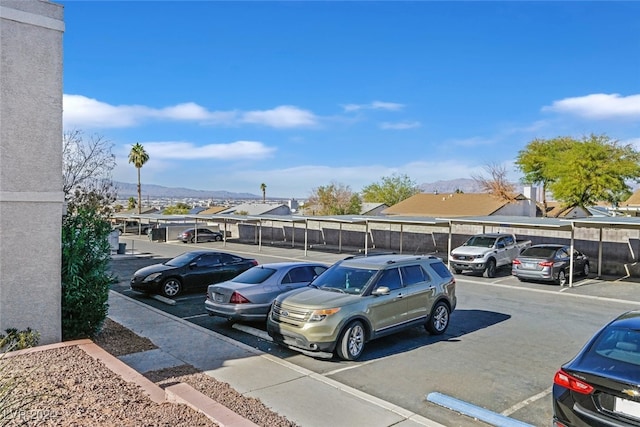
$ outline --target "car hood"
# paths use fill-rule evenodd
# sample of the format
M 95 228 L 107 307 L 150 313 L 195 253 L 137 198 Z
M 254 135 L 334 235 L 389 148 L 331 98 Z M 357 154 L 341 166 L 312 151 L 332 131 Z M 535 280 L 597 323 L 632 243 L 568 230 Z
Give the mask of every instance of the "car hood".
M 451 252 L 455 254 L 474 255 L 480 255 L 493 250 L 492 248 L 481 247 L 475 246 L 464 246 L 456 248 Z
M 175 269 L 176 267 L 164 265 L 165 264 L 154 264 L 149 266 L 148 266 L 138 270 L 135 272 L 134 276 L 147 276 L 153 273 L 163 272 L 166 271 Z
M 362 296 L 346 294 L 309 287 L 299 289 L 289 292 L 277 299 L 281 302 L 285 304 L 303 307 L 323 308 L 344 306 L 352 303 L 360 299 Z

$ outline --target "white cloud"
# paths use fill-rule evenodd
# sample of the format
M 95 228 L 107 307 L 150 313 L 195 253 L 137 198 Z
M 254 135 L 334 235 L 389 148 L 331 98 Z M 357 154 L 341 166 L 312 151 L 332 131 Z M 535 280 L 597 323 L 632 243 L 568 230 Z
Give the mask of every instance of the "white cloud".
M 235 141 L 235 142 L 224 144 L 211 144 L 199 146 L 189 142 L 146 142 L 143 144 L 151 159 L 169 160 L 174 159 L 193 159 L 197 160 L 210 159 L 238 160 L 241 159 L 263 159 L 272 155 L 277 150 L 273 147 L 269 147 L 260 142 L 254 141 Z
M 379 110 L 398 111 L 404 108 L 403 104 L 388 102 L 378 101 L 374 101 L 368 104 L 350 104 L 342 105 L 345 112 L 351 112 L 363 110 Z
M 112 105 L 80 95 L 74 95 L 64 94 L 63 99 L 63 117 L 65 129 L 123 128 L 136 126 L 147 120 L 166 120 L 195 122 L 211 125 L 235 125 L 239 123 L 252 123 L 277 128 L 291 128 L 312 126 L 317 124 L 317 118 L 312 112 L 292 106 L 279 106 L 271 110 L 242 112 L 234 111 L 211 111 L 193 102 L 183 103 L 158 109 L 137 105 Z
M 544 106 L 541 111 L 548 111 L 569 114 L 589 119 L 601 120 L 606 119 L 640 119 L 640 95 L 622 96 L 618 94 L 591 94 L 587 96 L 567 98 L 553 102 L 551 106 Z
M 421 123 L 417 121 L 404 121 L 400 122 L 383 122 L 379 124 L 380 129 L 387 130 L 402 130 L 416 128 L 420 127 Z
M 276 128 L 289 128 L 313 126 L 317 124 L 317 119 L 315 115 L 309 111 L 286 105 L 280 106 L 270 110 L 258 111 L 252 111 L 243 113 L 240 121 L 248 123 L 264 125 Z

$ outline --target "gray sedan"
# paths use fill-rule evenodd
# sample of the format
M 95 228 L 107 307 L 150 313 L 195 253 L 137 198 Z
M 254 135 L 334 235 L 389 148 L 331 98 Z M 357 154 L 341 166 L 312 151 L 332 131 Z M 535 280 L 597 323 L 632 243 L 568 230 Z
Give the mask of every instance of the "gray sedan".
M 266 320 L 271 304 L 279 294 L 305 286 L 329 267 L 325 264 L 308 262 L 282 262 L 258 265 L 225 282 L 209 285 L 205 305 L 209 315 L 223 317 L 233 321 L 247 321 Z
M 512 263 L 512 274 L 522 281 L 528 280 L 539 281 L 551 281 L 563 286 L 567 283 L 570 269 L 570 256 L 571 250 L 570 246 L 558 244 L 541 244 L 532 246 L 523 251 Z M 579 251 L 574 249 L 573 254 L 573 267 L 574 275 L 582 275 L 587 277 L 590 271 L 589 260 L 588 256 Z

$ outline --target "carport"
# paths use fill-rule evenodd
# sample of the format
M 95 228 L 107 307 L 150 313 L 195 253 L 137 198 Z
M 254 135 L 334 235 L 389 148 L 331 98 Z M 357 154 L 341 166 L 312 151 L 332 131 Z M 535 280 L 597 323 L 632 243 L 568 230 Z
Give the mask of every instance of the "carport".
M 400 229 L 400 241 L 399 252 L 402 253 L 403 249 L 403 240 L 404 226 L 407 225 L 430 226 L 444 227 L 448 228 L 449 240 L 449 246 L 450 248 L 451 234 L 451 227 L 450 220 L 446 219 L 441 219 L 430 217 L 393 216 L 386 217 L 382 216 L 368 216 L 358 218 L 365 220 L 368 229 L 368 224 L 372 223 L 393 224 L 399 225 Z
M 483 234 L 485 231 L 485 227 L 488 226 L 510 228 L 519 228 L 564 231 L 571 232 L 571 237 L 570 250 L 572 255 L 574 250 L 574 223 L 569 220 L 565 220 L 554 218 L 538 217 L 504 216 L 480 216 L 478 217 L 460 217 L 448 219 L 452 225 L 457 224 L 478 225 L 483 227 Z M 573 255 L 570 259 L 569 283 L 569 287 L 573 287 Z M 451 253 L 451 237 L 452 233 L 450 228 L 448 247 L 448 253 Z
M 562 221 L 570 221 L 573 227 L 591 228 L 595 228 L 599 229 L 598 260 L 598 269 L 597 276 L 600 277 L 602 268 L 603 242 L 603 229 L 640 230 L 640 217 L 621 217 L 600 217 L 578 218 Z

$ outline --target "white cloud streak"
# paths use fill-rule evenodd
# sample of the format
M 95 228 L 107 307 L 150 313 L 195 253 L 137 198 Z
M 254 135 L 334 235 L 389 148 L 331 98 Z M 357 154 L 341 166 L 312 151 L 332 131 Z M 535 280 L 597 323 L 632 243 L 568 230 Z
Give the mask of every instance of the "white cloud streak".
M 367 104 L 350 104 L 342 105 L 344 112 L 352 112 L 364 110 L 377 110 L 398 111 L 404 109 L 404 104 L 395 103 L 389 102 L 378 101 L 374 101 Z
M 148 120 L 163 120 L 195 122 L 207 125 L 223 125 L 232 126 L 244 123 L 277 128 L 295 128 L 316 126 L 318 119 L 312 112 L 288 105 L 276 107 L 270 110 L 242 112 L 236 111 L 211 111 L 193 102 L 183 103 L 158 109 L 139 105 L 113 105 L 80 95 L 64 94 L 63 99 L 63 119 L 65 129 L 79 128 L 83 129 L 100 128 L 124 128 L 137 126 Z
M 317 117 L 309 111 L 300 109 L 294 106 L 280 106 L 270 110 L 260 111 L 252 111 L 243 113 L 240 121 L 245 123 L 258 124 L 276 128 L 290 128 L 316 126 L 317 122 Z
M 263 143 L 255 141 L 235 141 L 235 142 L 224 144 L 211 144 L 199 146 L 189 142 L 146 142 L 143 144 L 151 159 L 168 160 L 174 159 L 189 160 L 194 159 L 198 160 L 209 159 L 229 160 L 252 159 L 263 159 L 271 156 L 277 148 L 265 146 Z
M 554 112 L 564 114 L 569 114 L 588 119 L 596 120 L 617 119 L 640 119 L 640 94 L 625 96 L 618 94 L 591 94 L 587 96 L 567 98 L 553 102 L 551 106 L 546 106 L 542 108 L 542 112 Z
M 404 121 L 400 122 L 384 122 L 380 123 L 379 128 L 385 130 L 403 130 L 417 128 L 421 127 L 421 123 L 417 121 Z

